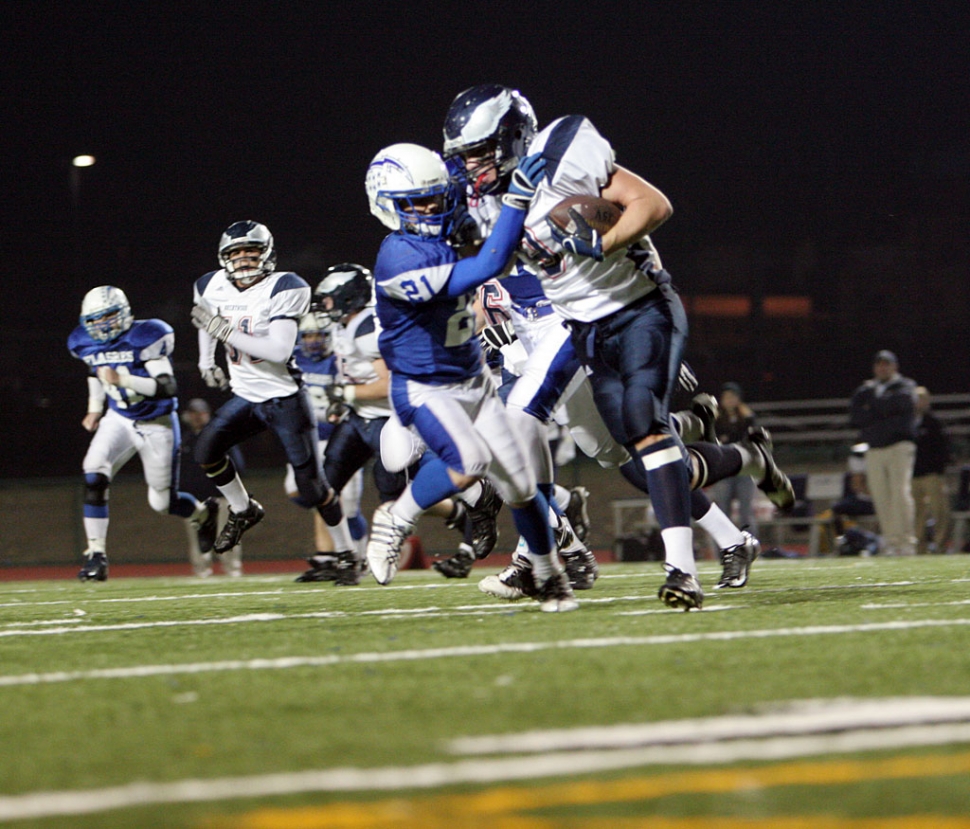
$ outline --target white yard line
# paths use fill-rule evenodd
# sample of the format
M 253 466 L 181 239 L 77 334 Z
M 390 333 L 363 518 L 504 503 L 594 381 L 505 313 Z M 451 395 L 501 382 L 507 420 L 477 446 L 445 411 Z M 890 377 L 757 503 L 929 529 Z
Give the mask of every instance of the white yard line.
M 233 800 L 317 792 L 421 790 L 460 784 L 485 784 L 560 776 L 569 776 L 652 765 L 712 765 L 746 761 L 767 762 L 807 756 L 970 742 L 970 724 L 949 722 L 930 725 L 905 725 L 906 719 L 897 717 L 894 724 L 832 732 L 827 724 L 814 728 L 808 722 L 799 736 L 771 736 L 769 728 L 764 739 L 745 738 L 745 729 L 738 730 L 735 737 L 725 739 L 728 728 L 722 728 L 717 741 L 686 745 L 655 744 L 635 748 L 539 753 L 520 757 L 462 760 L 421 765 L 371 768 L 350 767 L 211 779 L 189 779 L 167 783 L 141 782 L 101 789 L 36 792 L 0 797 L 0 821 L 35 819 L 55 816 L 89 814 L 148 805 Z
M 121 679 L 168 675 L 251 670 L 276 670 L 303 667 L 324 667 L 345 664 L 368 664 L 498 655 L 506 653 L 530 653 L 558 649 L 584 649 L 618 647 L 642 647 L 765 638 L 888 632 L 929 628 L 957 627 L 970 625 L 970 619 L 927 619 L 851 625 L 839 625 L 710 632 L 702 633 L 564 640 L 543 642 L 507 643 L 491 645 L 473 645 L 428 649 L 317 656 L 303 656 L 210 662 L 149 665 L 78 671 L 0 675 L 0 687 L 35 685 L 101 679 Z M 278 614 L 260 614 L 252 617 L 235 617 L 235 620 L 270 621 Z M 210 624 L 227 623 L 234 620 L 210 620 Z M 128 629 L 142 625 L 114 627 Z M 168 626 L 178 624 L 174 623 L 153 623 Z

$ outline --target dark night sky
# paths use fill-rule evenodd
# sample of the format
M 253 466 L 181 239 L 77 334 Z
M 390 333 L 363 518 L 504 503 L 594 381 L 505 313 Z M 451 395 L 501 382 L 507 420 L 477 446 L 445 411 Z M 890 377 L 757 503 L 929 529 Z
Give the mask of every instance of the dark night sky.
M 117 283 L 129 293 L 137 316 L 188 314 L 192 279 L 214 266 L 218 235 L 233 220 L 252 217 L 269 225 L 276 238 L 281 264 L 313 279 L 320 266 L 352 259 L 371 265 L 383 228 L 369 214 L 362 182 L 369 159 L 385 145 L 404 140 L 439 147 L 442 115 L 458 90 L 486 80 L 516 86 L 531 100 L 541 124 L 571 111 L 588 115 L 618 150 L 618 160 L 663 189 L 675 206 L 674 218 L 655 237 L 669 269 L 695 245 L 797 239 L 838 222 L 888 226 L 899 206 L 938 198 L 913 191 L 939 176 L 966 180 L 970 171 L 970 29 L 965 3 L 897 0 L 883 2 L 517 3 L 484 3 L 5 3 L 0 18 L 4 113 L 4 216 L 16 243 L 6 248 L 5 286 L 19 298 L 2 304 L 4 389 L 38 397 L 38 380 L 10 380 L 22 351 L 11 341 L 47 337 L 54 373 L 74 378 L 63 344 L 85 291 L 96 284 Z M 69 159 L 80 152 L 96 155 L 98 165 L 82 172 L 77 205 L 71 203 Z M 185 320 L 170 320 L 180 335 L 179 357 L 191 366 L 195 346 L 182 335 Z M 81 373 L 71 411 L 83 409 Z

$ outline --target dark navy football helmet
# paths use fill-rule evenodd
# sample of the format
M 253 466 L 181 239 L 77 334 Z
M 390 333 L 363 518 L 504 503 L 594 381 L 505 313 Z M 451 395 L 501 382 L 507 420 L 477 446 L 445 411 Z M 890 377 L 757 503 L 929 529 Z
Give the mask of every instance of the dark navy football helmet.
M 313 294 L 310 310 L 315 313 L 327 316 L 333 322 L 340 322 L 348 316 L 365 308 L 373 302 L 373 276 L 370 270 L 358 264 L 350 263 L 342 263 L 329 268 Z
M 483 84 L 469 88 L 458 95 L 449 108 L 443 127 L 444 141 L 443 154 L 447 161 L 460 160 L 458 168 L 464 172 L 464 182 L 475 196 L 507 190 L 509 178 L 528 148 L 538 129 L 537 119 L 530 102 L 516 90 L 497 84 Z M 469 176 L 463 157 L 471 153 L 487 160 L 478 164 Z M 485 181 L 491 169 L 496 171 L 495 181 Z

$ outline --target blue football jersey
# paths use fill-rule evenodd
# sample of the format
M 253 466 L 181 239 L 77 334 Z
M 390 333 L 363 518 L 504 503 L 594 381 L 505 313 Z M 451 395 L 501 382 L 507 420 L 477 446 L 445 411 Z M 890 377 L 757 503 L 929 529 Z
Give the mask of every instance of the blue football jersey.
M 381 246 L 374 269 L 378 316 L 382 329 L 379 339 L 380 353 L 391 372 L 425 383 L 451 383 L 475 376 L 482 371 L 481 351 L 478 340 L 474 335 L 475 322 L 472 304 L 474 292 L 456 297 L 447 296 L 447 285 L 458 256 L 445 240 L 395 233 L 387 236 Z
M 168 324 L 158 319 L 135 320 L 130 329 L 110 342 L 98 342 L 91 339 L 84 327 L 80 325 L 72 331 L 68 339 L 69 352 L 88 366 L 92 375 L 96 375 L 97 369 L 103 366 L 109 366 L 119 373 L 147 377 L 151 376 L 145 365 L 149 361 L 163 357 L 171 357 L 174 350 L 174 331 Z M 151 420 L 170 413 L 177 407 L 176 398 L 146 398 L 132 390 L 102 383 L 107 395 L 108 405 L 120 415 L 133 420 Z
M 302 380 L 310 395 L 318 426 L 318 437 L 322 440 L 328 440 L 334 429 L 334 424 L 329 423 L 326 418 L 326 414 L 329 402 L 326 392 L 327 387 L 333 384 L 335 376 L 338 372 L 336 356 L 332 354 L 321 359 L 314 359 L 306 356 L 298 345 L 293 355 L 297 365 L 302 374 Z

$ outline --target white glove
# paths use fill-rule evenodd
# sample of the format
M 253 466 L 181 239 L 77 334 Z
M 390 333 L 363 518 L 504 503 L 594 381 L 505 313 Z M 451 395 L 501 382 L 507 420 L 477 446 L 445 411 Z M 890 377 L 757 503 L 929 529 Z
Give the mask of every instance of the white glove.
M 207 386 L 222 391 L 228 389 L 229 385 L 225 372 L 220 366 L 215 366 L 210 368 L 200 370 L 203 379 Z
M 232 322 L 218 314 L 214 314 L 199 304 L 192 307 L 191 315 L 192 323 L 197 328 L 205 331 L 216 340 L 227 342 L 233 330 Z

